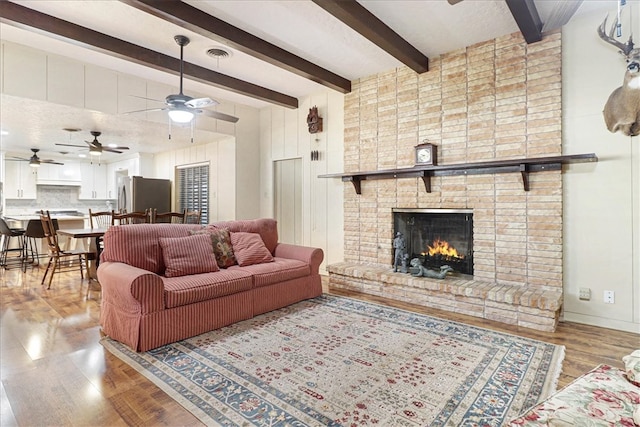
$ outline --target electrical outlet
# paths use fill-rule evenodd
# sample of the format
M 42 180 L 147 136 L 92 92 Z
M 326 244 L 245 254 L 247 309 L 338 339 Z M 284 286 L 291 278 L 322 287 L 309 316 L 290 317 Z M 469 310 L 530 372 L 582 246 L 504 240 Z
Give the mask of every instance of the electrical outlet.
M 591 298 L 591 292 L 590 288 L 580 288 L 579 291 L 579 299 L 582 300 L 590 300 Z
M 614 291 L 604 291 L 604 302 L 610 304 L 614 304 L 615 299 L 614 298 Z

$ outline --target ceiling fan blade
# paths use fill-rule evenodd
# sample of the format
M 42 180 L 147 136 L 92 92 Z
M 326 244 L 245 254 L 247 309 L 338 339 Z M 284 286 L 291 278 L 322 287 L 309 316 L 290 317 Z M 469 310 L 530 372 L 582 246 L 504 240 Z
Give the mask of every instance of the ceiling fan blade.
M 141 110 L 137 110 L 121 113 L 122 114 L 130 114 L 144 112 L 161 111 L 169 109 L 170 108 L 164 107 L 166 108 L 145 109 Z
M 236 123 L 239 119 L 236 117 L 219 112 L 210 110 L 198 110 L 198 113 L 204 115 L 217 119 L 234 123 Z
M 59 162 L 52 160 L 40 160 L 40 163 L 44 163 L 58 165 L 64 165 L 64 163 Z
M 163 103 L 166 101 L 162 100 L 154 99 L 140 96 L 134 95 L 129 95 L 129 96 L 141 99 L 157 102 Z
M 106 147 L 103 147 L 102 150 L 105 151 L 113 153 L 117 153 L 121 154 L 122 152 L 123 151 L 118 151 L 118 150 Z
M 128 150 L 129 148 L 130 147 L 120 146 L 117 146 L 113 147 L 102 147 L 105 149 L 110 148 L 108 149 L 123 150 Z
M 5 160 L 18 161 L 30 161 L 30 159 L 29 159 L 18 157 L 12 156 L 14 157 L 8 158 Z
M 69 146 L 73 147 L 86 148 L 86 146 L 77 145 L 69 144 L 59 143 L 55 143 L 55 145 L 62 146 Z
M 184 105 L 185 105 L 191 108 L 203 108 L 212 106 L 217 105 L 220 103 L 208 97 L 204 97 L 206 98 L 195 98 L 185 102 Z

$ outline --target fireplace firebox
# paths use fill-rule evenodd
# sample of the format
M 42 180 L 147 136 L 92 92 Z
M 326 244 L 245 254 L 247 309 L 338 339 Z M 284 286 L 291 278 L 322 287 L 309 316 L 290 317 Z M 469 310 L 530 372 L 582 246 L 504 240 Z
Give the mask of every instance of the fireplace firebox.
M 473 275 L 473 214 L 471 209 L 458 210 L 442 209 L 405 209 L 393 208 L 394 236 L 398 231 L 404 236 L 406 249 L 409 259 L 418 258 L 426 268 L 438 269 L 443 265 L 448 265 L 460 274 Z

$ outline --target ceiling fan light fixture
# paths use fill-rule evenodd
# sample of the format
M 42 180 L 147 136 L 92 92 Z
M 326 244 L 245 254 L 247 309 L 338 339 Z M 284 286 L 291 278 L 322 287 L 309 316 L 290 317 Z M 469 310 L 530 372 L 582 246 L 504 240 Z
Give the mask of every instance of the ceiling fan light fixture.
M 190 111 L 182 109 L 176 108 L 168 111 L 168 115 L 173 122 L 180 123 L 190 123 L 194 116 L 194 113 Z
M 29 166 L 35 168 L 39 168 L 40 166 L 40 161 L 32 159 L 29 162 Z
M 99 148 L 92 146 L 91 146 L 89 150 L 89 154 L 93 156 L 99 156 L 103 153 L 102 152 Z

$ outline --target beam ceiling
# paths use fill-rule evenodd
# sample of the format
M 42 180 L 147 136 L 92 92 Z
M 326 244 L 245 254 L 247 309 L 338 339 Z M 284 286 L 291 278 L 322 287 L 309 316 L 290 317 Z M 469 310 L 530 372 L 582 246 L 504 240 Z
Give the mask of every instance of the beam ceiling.
M 178 75 L 180 68 L 180 60 L 163 54 L 57 18 L 22 6 L 5 0 L 0 0 L 0 22 L 30 31 L 52 35 L 57 38 L 92 50 L 162 71 Z M 297 98 L 275 91 L 193 64 L 184 62 L 184 74 L 193 80 L 288 108 L 298 108 L 298 102 Z
M 533 0 L 505 0 L 526 42 L 529 44 L 542 40 L 542 29 L 543 25 Z
M 179 0 L 119 0 L 124 3 L 131 6 L 218 42 L 225 43 L 238 50 L 273 65 L 343 93 L 351 92 L 351 82 L 347 79 L 342 77 L 268 42 Z
M 316 4 L 363 36 L 419 74 L 428 71 L 428 58 L 355 0 L 311 0 Z

